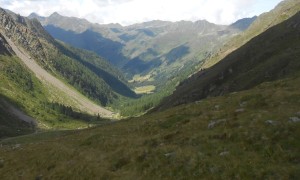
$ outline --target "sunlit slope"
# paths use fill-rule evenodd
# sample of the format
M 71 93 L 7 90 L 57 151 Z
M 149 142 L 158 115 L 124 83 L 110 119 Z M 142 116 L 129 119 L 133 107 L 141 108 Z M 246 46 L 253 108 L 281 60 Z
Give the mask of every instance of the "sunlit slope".
M 52 86 L 57 92 L 58 93 L 73 102 L 69 103 L 65 102 L 67 103 L 64 104 L 73 106 L 78 109 L 82 111 L 87 112 L 93 115 L 95 114 L 99 114 L 105 117 L 110 117 L 112 116 L 112 112 L 107 110 L 91 101 L 85 97 L 73 88 L 72 88 L 57 78 L 52 75 L 37 64 L 34 59 L 32 59 L 23 49 L 23 51 L 19 48 L 8 38 L 4 36 L 12 49 L 15 53 L 30 70 L 47 86 Z

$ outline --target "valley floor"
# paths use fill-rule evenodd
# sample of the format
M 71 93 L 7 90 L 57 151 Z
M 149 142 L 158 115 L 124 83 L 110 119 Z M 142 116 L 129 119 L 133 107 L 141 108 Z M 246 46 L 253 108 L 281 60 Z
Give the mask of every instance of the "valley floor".
M 74 131 L 61 131 L 36 134 L 7 139 L 0 141 L 0 179 L 152 179 L 296 179 L 300 177 L 300 140 L 300 77 L 262 84 L 251 90 L 229 94 L 222 97 L 210 98 L 190 104 L 180 106 L 161 112 L 151 114 L 140 117 L 102 125 L 89 129 Z

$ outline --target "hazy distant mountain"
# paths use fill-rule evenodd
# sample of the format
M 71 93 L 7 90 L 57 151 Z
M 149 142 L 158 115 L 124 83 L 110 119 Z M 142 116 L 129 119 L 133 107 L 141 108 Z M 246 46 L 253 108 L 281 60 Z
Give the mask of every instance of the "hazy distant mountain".
M 250 21 L 238 23 L 238 27 L 218 25 L 202 20 L 194 22 L 187 21 L 171 22 L 159 20 L 136 24 L 124 27 L 118 24 L 99 25 L 90 23 L 83 19 L 71 17 L 65 17 L 55 13 L 47 17 L 41 17 L 35 14 L 31 14 L 29 18 L 37 18 L 49 33 L 57 39 L 77 47 L 93 51 L 105 58 L 111 63 L 115 65 L 125 73 L 130 80 L 134 75 L 150 77 L 142 82 L 142 84 L 138 81 L 132 81 L 134 86 L 143 85 L 154 85 L 158 87 L 163 86 L 167 80 L 185 72 L 193 69 L 194 65 L 199 63 L 213 52 L 225 42 L 233 36 L 240 33 L 242 29 L 250 25 Z
M 230 26 L 217 25 L 204 20 L 200 20 L 195 22 L 187 21 L 172 22 L 157 20 L 125 26 L 118 24 L 110 24 L 104 25 L 89 23 L 83 19 L 62 16 L 57 13 L 54 13 L 48 17 L 41 17 L 35 14 L 31 14 L 29 18 L 37 18 L 48 32 L 55 38 L 79 48 L 93 51 L 106 59 L 124 73 L 131 87 L 135 89 L 137 93 L 150 94 L 137 101 L 140 103 L 132 101 L 130 104 L 119 104 L 117 108 L 121 108 L 123 113 L 127 115 L 142 112 L 156 105 L 160 99 L 174 91 L 176 85 L 195 71 L 199 64 L 201 64 L 225 43 L 234 36 L 242 32 L 239 28 Z M 237 24 L 242 24 L 245 29 L 247 23 L 241 22 Z M 131 108 L 130 110 L 125 108 Z
M 82 32 L 90 28 L 90 23 L 86 20 L 73 17 L 67 18 L 58 14 L 57 12 L 52 13 L 48 18 L 40 16 L 39 15 L 35 13 L 32 13 L 27 17 L 31 19 L 35 18 L 39 20 L 43 26 L 47 24 L 59 23 L 57 25 L 67 30 L 71 30 L 77 32 Z

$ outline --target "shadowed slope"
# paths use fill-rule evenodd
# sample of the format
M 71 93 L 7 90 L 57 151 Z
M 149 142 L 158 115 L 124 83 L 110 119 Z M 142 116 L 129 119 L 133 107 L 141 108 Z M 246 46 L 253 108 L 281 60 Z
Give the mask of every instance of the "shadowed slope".
M 239 91 L 251 88 L 265 81 L 270 81 L 290 76 L 299 71 L 300 69 L 300 63 L 299 59 L 300 53 L 300 13 L 298 13 L 286 21 L 271 28 L 254 38 L 243 46 L 227 56 L 221 61 L 210 68 L 202 70 L 180 84 L 172 95 L 164 100 L 160 106 L 156 109 L 163 109 L 185 103 L 192 102 L 211 96 L 217 96 L 229 93 L 230 92 Z

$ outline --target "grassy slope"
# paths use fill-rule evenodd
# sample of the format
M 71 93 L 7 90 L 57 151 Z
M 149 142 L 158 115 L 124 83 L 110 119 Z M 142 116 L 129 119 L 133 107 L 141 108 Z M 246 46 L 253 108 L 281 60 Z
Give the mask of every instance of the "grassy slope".
M 293 16 L 298 12 L 300 11 L 300 2 L 297 0 L 285 0 L 280 3 L 272 10 L 269 12 L 261 14 L 251 25 L 247 30 L 240 34 L 236 36 L 229 41 L 217 52 L 202 65 L 201 68 L 208 68 L 212 66 L 220 61 L 229 54 L 242 46 L 253 38 L 262 33 L 268 29 L 288 19 Z
M 299 23 L 300 17 L 300 13 L 297 14 L 285 21 L 269 29 L 263 33 L 257 36 L 237 50 L 228 55 L 221 61 L 212 67 L 199 72 L 183 82 L 170 97 L 165 98 L 164 100 L 157 109 L 164 109 L 173 106 L 189 102 L 193 102 L 200 99 L 211 96 L 217 96 L 231 92 L 243 90 L 251 88 L 263 82 L 279 79 L 283 77 L 287 77 L 295 72 L 298 72 L 300 67 L 299 56 L 300 52 L 299 45 L 300 41 L 299 36 L 300 27 Z
M 17 57 L 0 55 L 0 101 L 4 100 L 8 102 L 21 110 L 25 113 L 37 120 L 38 125 L 38 129 L 70 129 L 87 127 L 90 122 L 81 120 L 78 118 L 67 116 L 62 112 L 49 106 L 53 101 L 53 99 L 57 99 L 56 95 L 64 99 L 64 97 L 54 90 L 49 86 L 43 85 L 21 62 Z M 0 124 L 1 129 L 0 137 L 13 136 L 33 132 L 32 126 L 20 121 L 16 117 L 8 112 L 6 106 L 1 102 L 0 109 L 0 115 L 1 113 Z M 87 116 L 89 120 L 96 119 L 96 117 Z M 83 113 L 79 116 L 83 117 Z
M 103 69 L 102 74 L 106 73 L 107 78 L 112 77 L 116 78 L 112 82 L 118 84 L 118 79 L 114 76 L 117 71 L 101 58 L 89 52 L 68 47 L 59 44 L 51 37 L 45 31 L 37 21 L 31 21 L 15 14 L 9 15 L 1 9 L 0 12 L 2 21 L 1 26 L 1 33 L 8 34 L 11 40 L 15 40 L 19 47 L 25 47 L 30 54 L 31 58 L 36 60 L 59 79 L 65 82 L 75 80 L 78 84 L 77 89 L 88 92 L 90 96 L 103 100 L 102 103 L 112 96 L 116 96 L 104 81 L 101 76 L 88 69 L 82 62 L 91 63 L 99 71 Z M 85 114 L 70 95 L 62 92 L 49 83 L 41 83 L 35 76 L 17 57 L 7 55 L 10 48 L 4 37 L 2 37 L 0 54 L 6 54 L 7 56 L 0 56 L 0 93 L 1 95 L 0 100 L 4 99 L 17 108 L 37 120 L 38 130 L 43 129 L 74 129 L 86 127 L 90 124 L 98 123 L 100 117 Z M 1 103 L 1 119 L 0 123 L 1 129 L 0 138 L 33 132 L 35 130 L 29 125 L 20 121 L 12 113 L 8 112 L 7 107 Z M 11 29 L 4 29 L 8 25 Z M 55 63 L 57 69 L 52 68 Z M 67 76 L 69 79 L 62 79 Z M 123 86 L 127 87 L 124 83 Z
M 253 89 L 220 97 L 206 99 L 199 102 L 176 107 L 166 111 L 85 130 L 68 132 L 56 132 L 20 137 L 1 141 L 0 156 L 0 175 L 2 179 L 17 178 L 32 179 L 38 177 L 54 179 L 72 179 L 76 178 L 87 179 L 174 179 L 295 179 L 300 175 L 299 160 L 300 156 L 299 151 L 300 122 L 293 122 L 289 118 L 300 119 L 300 75 L 291 78 L 263 84 Z M 208 127 L 212 122 L 218 122 L 214 126 Z

